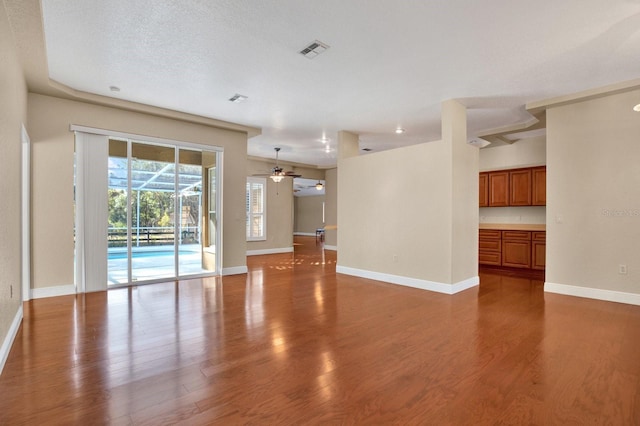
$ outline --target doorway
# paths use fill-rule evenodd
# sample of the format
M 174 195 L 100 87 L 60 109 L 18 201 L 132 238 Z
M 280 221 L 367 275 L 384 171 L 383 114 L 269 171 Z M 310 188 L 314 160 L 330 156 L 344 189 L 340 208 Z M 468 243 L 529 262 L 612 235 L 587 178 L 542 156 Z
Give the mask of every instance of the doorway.
M 218 203 L 218 152 L 181 146 L 156 144 L 126 139 L 109 138 L 108 177 L 108 286 L 117 286 L 132 283 L 162 281 L 189 276 L 211 275 L 218 272 L 217 213 L 215 207 Z
M 75 257 L 77 292 L 97 291 L 114 287 L 220 274 L 222 253 L 219 210 L 221 193 L 220 167 L 223 153 L 221 148 L 151 138 L 147 139 L 120 134 L 113 135 L 99 134 L 93 129 L 76 130 L 75 200 L 76 220 Z

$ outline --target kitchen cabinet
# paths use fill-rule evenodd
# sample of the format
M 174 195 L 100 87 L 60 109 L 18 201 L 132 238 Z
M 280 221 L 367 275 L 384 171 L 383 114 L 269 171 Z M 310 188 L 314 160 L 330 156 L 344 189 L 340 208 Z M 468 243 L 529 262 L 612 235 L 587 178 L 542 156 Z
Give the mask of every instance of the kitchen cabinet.
M 531 233 L 527 231 L 502 231 L 502 266 L 531 269 Z
M 509 171 L 509 181 L 510 189 L 509 206 L 530 206 L 532 202 L 532 196 L 531 169 L 520 169 L 520 170 Z
M 545 257 L 546 231 L 531 231 L 500 229 L 479 229 L 479 248 L 478 253 L 480 265 L 484 265 L 513 268 L 543 270 L 545 269 Z
M 498 207 L 509 206 L 509 171 L 502 171 L 500 172 L 492 172 L 488 174 L 489 192 L 489 206 L 494 207 Z
M 537 206 L 542 206 L 546 205 L 546 167 L 538 167 L 531 170 L 532 174 L 532 205 Z
M 489 173 L 480 173 L 479 178 L 479 207 L 489 207 L 489 192 L 488 179 Z
M 498 266 L 501 266 L 502 258 L 501 253 L 502 249 L 501 238 L 501 230 L 479 230 L 479 264 Z
M 531 245 L 532 257 L 532 262 L 531 269 L 544 270 L 546 266 L 546 232 L 532 232 L 532 241 Z
M 479 207 L 535 206 L 542 206 L 546 205 L 546 166 L 525 168 L 508 170 L 483 172 L 479 174 Z

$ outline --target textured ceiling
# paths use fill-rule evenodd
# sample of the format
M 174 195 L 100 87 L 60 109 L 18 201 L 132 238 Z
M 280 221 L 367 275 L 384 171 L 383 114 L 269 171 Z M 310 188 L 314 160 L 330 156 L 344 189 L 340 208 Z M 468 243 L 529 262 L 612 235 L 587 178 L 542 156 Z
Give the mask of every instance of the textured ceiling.
M 535 2 L 497 0 L 463 1 L 322 0 L 317 2 L 294 0 L 191 0 L 187 1 L 73 0 L 41 0 L 49 78 L 75 89 L 262 128 L 262 135 L 249 139 L 249 155 L 271 158 L 274 146 L 282 146 L 281 159 L 321 166 L 335 165 L 337 131 L 346 130 L 360 134 L 360 147 L 377 150 L 440 139 L 440 102 L 453 97 L 468 106 L 470 138 L 483 131 L 530 120 L 525 103 L 640 77 L 640 2 L 636 0 L 539 0 Z M 297 52 L 316 39 L 331 47 L 311 61 Z M 244 103 L 231 103 L 227 99 L 238 93 L 249 97 Z M 393 132 L 398 126 L 407 130 L 401 136 Z M 319 140 L 326 135 L 330 150 Z M 109 91 L 110 86 L 120 87 L 120 92 Z

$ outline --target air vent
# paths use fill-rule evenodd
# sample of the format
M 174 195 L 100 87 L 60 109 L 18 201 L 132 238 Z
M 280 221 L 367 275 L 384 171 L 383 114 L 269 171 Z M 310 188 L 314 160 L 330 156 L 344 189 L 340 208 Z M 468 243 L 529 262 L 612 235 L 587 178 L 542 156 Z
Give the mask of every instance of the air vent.
M 235 103 L 239 103 L 244 101 L 249 98 L 248 97 L 243 95 L 237 94 L 236 94 L 227 100 Z
M 299 53 L 309 59 L 312 59 L 322 53 L 330 47 L 328 45 L 317 40 L 315 41 L 300 51 Z

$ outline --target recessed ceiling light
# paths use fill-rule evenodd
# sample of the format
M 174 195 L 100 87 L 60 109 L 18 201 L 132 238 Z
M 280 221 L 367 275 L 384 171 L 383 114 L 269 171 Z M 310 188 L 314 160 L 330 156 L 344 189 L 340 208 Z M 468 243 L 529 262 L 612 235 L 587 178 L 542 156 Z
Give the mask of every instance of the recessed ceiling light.
M 326 137 L 323 137 L 319 140 L 324 144 L 325 144 L 329 142 L 330 140 L 330 139 Z
M 111 86 L 109 87 L 110 91 L 115 92 L 119 92 L 120 90 L 120 88 L 116 86 Z
M 633 109 L 634 111 L 639 112 L 640 112 L 640 104 L 638 104 L 634 106 Z
M 234 103 L 239 103 L 244 101 L 249 98 L 248 97 L 244 95 L 236 94 L 235 95 L 228 99 L 230 101 Z
M 298 52 L 307 58 L 312 59 L 327 50 L 330 46 L 322 42 L 316 40 L 310 44 L 300 51 Z
M 399 129 L 398 127 L 395 131 L 396 134 L 401 134 L 405 132 L 405 129 L 399 127 Z

